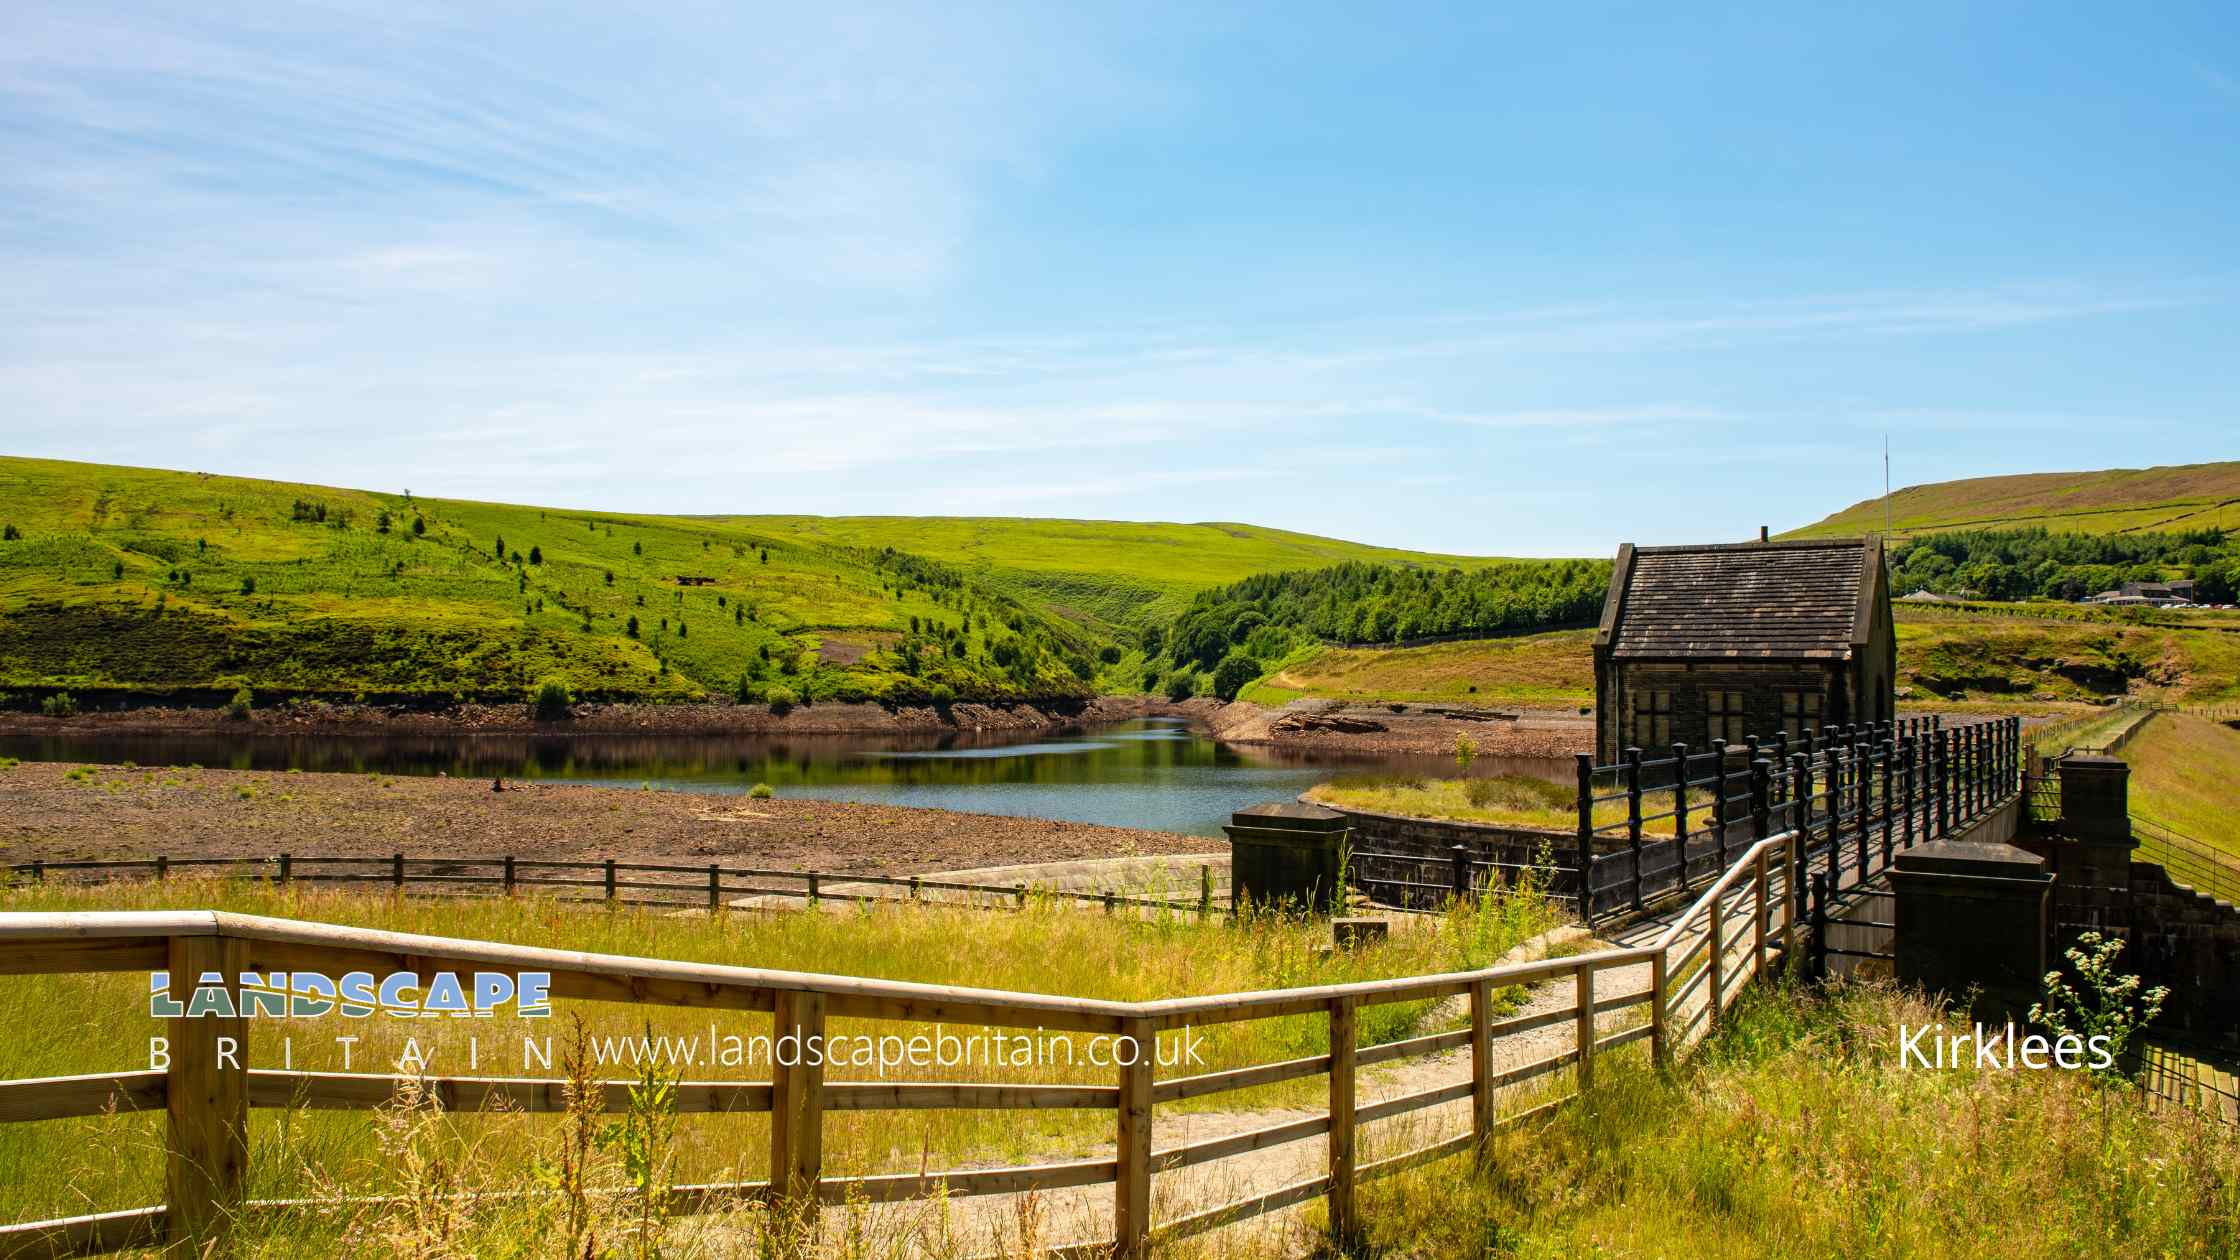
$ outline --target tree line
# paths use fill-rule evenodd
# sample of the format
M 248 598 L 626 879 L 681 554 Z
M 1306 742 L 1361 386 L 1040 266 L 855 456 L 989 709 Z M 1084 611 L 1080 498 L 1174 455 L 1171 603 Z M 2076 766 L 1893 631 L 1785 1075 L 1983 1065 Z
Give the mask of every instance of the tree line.
M 2197 583 L 2197 602 L 2232 603 L 2240 586 L 2240 537 L 2220 529 L 2093 535 L 2051 532 L 2040 527 L 2009 530 L 1954 531 L 1919 536 L 1893 544 L 1889 557 L 1893 595 L 1901 596 L 1919 591 L 2002 600 L 2045 598 L 2072 601 L 2122 587 L 2126 581 L 2155 582 L 2188 577 Z

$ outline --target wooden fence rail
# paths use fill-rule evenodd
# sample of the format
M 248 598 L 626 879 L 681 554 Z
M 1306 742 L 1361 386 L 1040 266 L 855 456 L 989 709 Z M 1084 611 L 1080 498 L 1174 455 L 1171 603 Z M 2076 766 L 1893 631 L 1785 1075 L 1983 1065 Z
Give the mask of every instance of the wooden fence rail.
M 430 973 L 463 969 L 549 972 L 552 998 L 768 1013 L 774 1038 L 819 1036 L 836 1019 L 1074 1031 L 1128 1038 L 1142 1051 L 1104 1086 L 826 1081 L 822 1069 L 775 1062 L 770 1082 L 685 1081 L 678 1089 L 679 1110 L 770 1115 L 768 1180 L 681 1188 L 675 1201 L 687 1212 L 748 1198 L 788 1204 L 897 1201 L 942 1192 L 957 1197 L 1110 1184 L 1113 1190 L 1112 1238 L 1094 1244 L 1139 1256 L 1155 1237 L 1184 1237 L 1321 1197 L 1338 1234 L 1355 1229 L 1360 1185 L 1480 1146 L 1490 1136 L 1592 1086 L 1597 1058 L 1645 1038 L 1660 1065 L 1707 1032 L 1745 984 L 1798 949 L 1795 835 L 1756 841 L 1651 945 L 1464 972 L 1292 989 L 1124 1002 L 626 957 L 386 932 L 212 911 L 0 913 L 0 975 L 162 970 L 178 975 L 354 971 Z M 241 1209 L 251 1108 L 366 1109 L 389 1100 L 398 1082 L 386 1075 L 244 1069 L 251 1020 L 208 1017 L 171 1020 L 169 1068 L 0 1082 L 0 1123 L 92 1115 L 112 1106 L 166 1110 L 168 1155 L 165 1205 L 0 1227 L 0 1257 L 105 1252 L 160 1239 L 196 1239 L 223 1232 Z M 1006 1168 L 834 1177 L 822 1172 L 822 1118 L 827 1112 L 924 1109 L 1096 1109 L 1113 1113 L 1113 1156 Z M 1310 1057 L 1158 1080 L 1152 1048 L 1160 1031 L 1308 1014 L 1328 1019 L 1328 1051 Z M 1328 1168 L 1313 1178 L 1159 1224 L 1152 1218 L 1154 1176 L 1311 1138 L 1325 1141 Z M 1324 1115 L 1165 1148 L 1157 1146 L 1156 1106 L 1319 1075 L 1330 1083 Z M 1468 1001 L 1469 1027 L 1366 1048 L 1357 1044 L 1361 1011 L 1375 1005 L 1445 998 Z M 1365 1105 L 1357 1097 L 1363 1067 L 1468 1047 L 1469 1079 Z M 1358 1160 L 1363 1127 L 1468 1100 L 1471 1130 L 1390 1158 Z M 561 1080 L 437 1076 L 425 1085 L 449 1106 L 466 1111 L 497 1101 L 536 1112 L 565 1106 Z M 1513 985 L 1561 985 L 1571 1004 L 1543 1013 L 1496 1019 L 1496 995 Z M 1571 1029 L 1570 1047 L 1503 1066 L 1502 1046 L 1554 1026 Z M 1504 1116 L 1503 1092 L 1537 1081 L 1555 1098 Z M 1630 992 L 1607 992 L 1612 970 L 1648 965 L 1652 983 Z M 1597 1018 L 1643 1008 L 1646 1020 L 1609 1030 Z M 605 1083 L 604 1108 L 627 1106 L 627 1083 Z
M 274 856 L 20 861 L 0 868 L 11 880 L 37 883 L 65 879 L 88 882 L 134 877 L 164 879 L 177 872 L 200 871 L 268 880 L 277 884 L 353 884 L 405 889 L 511 895 L 525 889 L 597 890 L 597 899 L 620 905 L 722 908 L 737 899 L 758 898 L 799 902 L 877 903 L 903 900 L 991 908 L 1020 908 L 1039 898 L 1120 908 L 1167 910 L 1209 917 L 1230 907 L 1227 892 L 1216 893 L 1211 866 L 1200 865 L 1194 898 L 1184 899 L 1126 894 L 1114 890 L 1080 891 L 1017 883 L 1007 886 L 905 876 L 627 862 L 611 859 L 567 861 L 504 856 L 483 858 L 383 856 L 329 856 L 282 853 Z M 890 897 L 849 888 L 893 888 L 901 891 Z

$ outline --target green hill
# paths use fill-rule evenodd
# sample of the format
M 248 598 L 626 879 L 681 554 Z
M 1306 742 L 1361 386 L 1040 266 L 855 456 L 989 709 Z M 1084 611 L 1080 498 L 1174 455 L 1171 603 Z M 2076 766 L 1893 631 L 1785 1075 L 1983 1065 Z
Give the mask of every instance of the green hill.
M 1246 526 L 894 518 L 686 517 L 549 509 L 71 462 L 0 458 L 0 523 L 16 536 L 0 543 L 0 687 L 223 688 L 437 698 L 514 698 L 542 678 L 563 677 L 581 694 L 667 701 L 743 691 L 750 699 L 1054 699 L 1130 687 L 1140 674 L 1135 628 L 1163 621 L 1199 590 L 1261 570 L 1351 559 L 1475 564 Z
M 1256 574 L 1321 568 L 1349 561 L 1471 568 L 1492 560 L 1388 549 L 1243 524 L 1223 523 L 1188 524 L 999 518 L 835 517 L 772 516 L 725 518 L 743 526 L 813 545 L 836 543 L 859 547 L 893 547 L 953 564 L 994 587 L 1102 628 L 1141 627 L 1171 621 L 1197 592 Z
M 2217 528 L 2240 529 L 2240 461 L 2147 468 L 1984 477 L 1906 487 L 1889 496 L 1890 535 L 2035 526 L 2054 531 L 2098 534 L 2189 531 Z M 1884 500 L 1877 498 L 1857 503 L 1822 520 L 1783 535 L 1792 538 L 1851 536 L 1884 532 Z

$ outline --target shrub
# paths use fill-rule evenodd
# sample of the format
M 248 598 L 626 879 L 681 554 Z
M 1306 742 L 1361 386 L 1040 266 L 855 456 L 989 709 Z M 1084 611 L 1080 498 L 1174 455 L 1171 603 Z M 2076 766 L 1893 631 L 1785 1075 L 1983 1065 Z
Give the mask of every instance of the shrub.
M 1213 675 L 1212 686 L 1214 695 L 1225 702 L 1234 700 L 1242 688 L 1261 675 L 1262 670 L 1258 660 L 1241 653 L 1230 653 L 1219 662 Z
M 0 541 L 16 541 L 22 538 L 21 532 L 14 523 L 9 523 L 0 528 Z
M 1100 649 L 1097 660 L 1106 665 L 1115 665 L 1122 659 L 1122 651 L 1118 646 L 1109 644 Z
M 955 702 L 956 696 L 954 688 L 945 683 L 935 683 L 929 689 L 929 698 L 934 705 L 946 706 Z
M 1456 735 L 1454 753 L 1459 769 L 1466 774 L 1477 753 L 1476 743 L 1465 733 Z
M 533 545 L 528 557 L 528 563 L 532 565 L 541 566 L 542 562 L 541 547 Z
M 629 617 L 625 628 L 627 636 L 634 639 L 638 637 L 640 629 L 637 617 L 633 614 Z
M 753 799 L 771 799 L 774 795 L 774 790 L 768 783 L 758 782 L 749 789 L 748 796 Z
M 241 593 L 245 596 L 253 596 L 256 592 L 256 582 L 254 576 L 242 578 Z
M 253 709 L 253 693 L 247 685 L 238 687 L 223 709 L 225 716 L 234 720 L 249 720 Z
M 1169 700 L 1177 702 L 1190 698 L 1197 693 L 1197 680 L 1195 674 L 1186 670 L 1178 670 L 1167 678 L 1163 692 Z
M 735 693 L 737 701 L 742 704 L 751 704 L 762 698 L 759 684 L 751 671 L 742 675 L 737 684 Z
M 564 720 L 571 716 L 570 706 L 575 702 L 572 692 L 565 680 L 557 677 L 547 677 L 541 681 L 531 696 L 532 714 L 535 719 L 541 721 L 557 721 Z
M 1160 673 L 1156 668 L 1146 669 L 1142 679 L 1142 690 L 1147 693 L 1156 692 L 1159 687 Z
M 412 527 L 412 532 L 414 536 L 423 536 L 426 532 L 426 527 L 424 519 L 420 516 L 416 515 Z
M 124 576 L 125 567 L 121 560 L 113 563 L 112 575 L 114 580 L 122 580 Z
M 65 691 L 50 694 L 41 701 L 41 712 L 48 717 L 69 717 L 77 714 L 78 706 L 74 696 Z
M 799 703 L 799 695 L 792 688 L 784 685 L 773 685 L 766 691 L 765 696 L 767 702 L 774 713 L 783 714 Z

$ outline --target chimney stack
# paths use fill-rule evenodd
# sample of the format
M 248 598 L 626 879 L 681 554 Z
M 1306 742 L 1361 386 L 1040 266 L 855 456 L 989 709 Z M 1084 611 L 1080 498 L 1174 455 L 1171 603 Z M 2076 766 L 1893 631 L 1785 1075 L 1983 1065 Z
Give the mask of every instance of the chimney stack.
M 1761 524 L 1759 539 L 1761 543 L 1769 542 L 1769 527 Z

